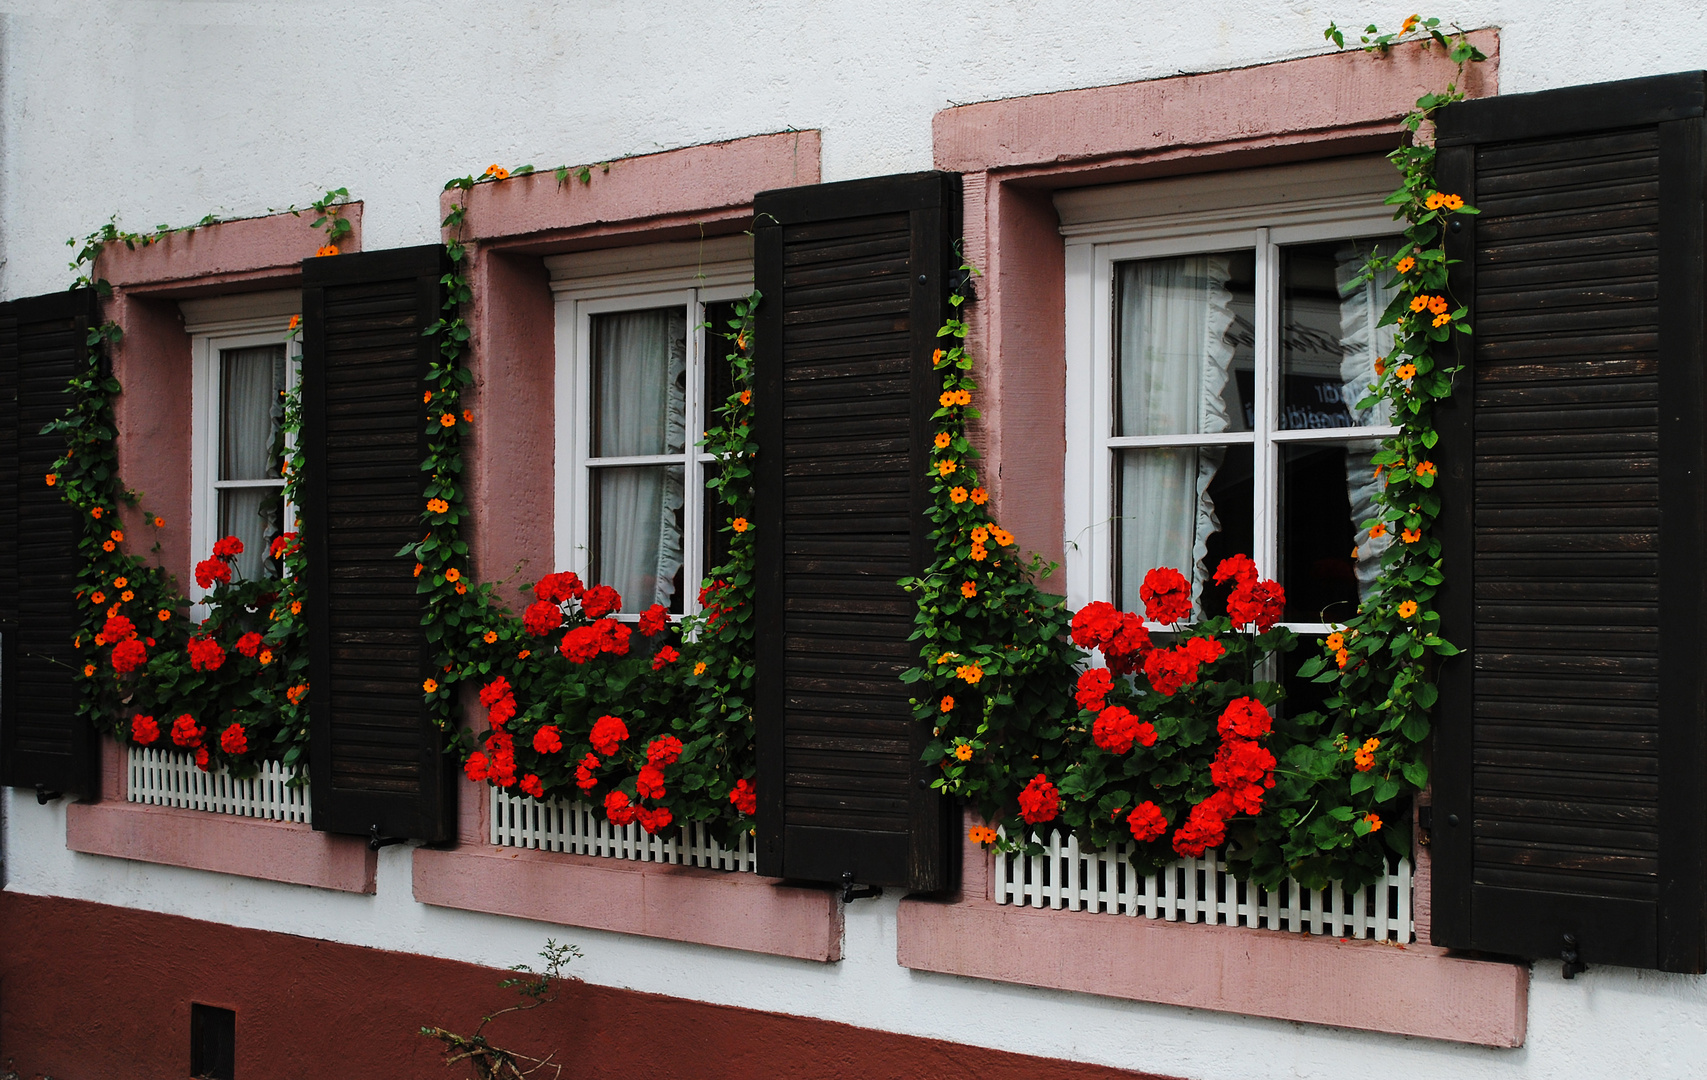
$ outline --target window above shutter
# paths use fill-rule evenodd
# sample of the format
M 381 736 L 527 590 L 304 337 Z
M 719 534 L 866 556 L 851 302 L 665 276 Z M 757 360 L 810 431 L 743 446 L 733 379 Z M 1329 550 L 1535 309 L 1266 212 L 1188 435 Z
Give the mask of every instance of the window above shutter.
M 930 363 L 946 313 L 954 242 L 960 233 L 959 177 L 925 173 L 765 192 L 755 199 L 755 279 L 762 298 L 756 325 L 755 435 L 761 448 L 756 469 L 757 582 L 755 595 L 760 872 L 803 880 L 843 880 L 932 891 L 951 885 L 949 802 L 929 788 L 930 773 L 919 759 L 931 733 L 915 720 L 901 673 L 916 662 L 915 601 L 896 582 L 928 565 L 928 445 L 940 381 Z
M 1468 652 L 1442 669 L 1432 820 L 1434 939 L 1438 944 L 1526 956 L 1697 972 L 1703 971 L 1703 865 L 1707 850 L 1707 632 L 1702 566 L 1704 385 L 1704 77 L 1694 73 L 1461 103 L 1441 113 L 1439 183 L 1482 212 L 1456 220 L 1447 237 L 1455 297 L 1469 305 L 1474 337 L 1457 339 L 1467 369 L 1441 418 L 1446 586 L 1441 595 L 1444 634 Z
M 422 332 L 441 316 L 442 276 L 449 270 L 442 246 L 430 246 L 305 260 L 303 277 L 303 410 L 307 468 L 302 516 L 307 549 L 310 638 L 312 780 L 316 830 L 438 841 L 451 836 L 453 812 L 452 763 L 424 702 L 422 682 L 433 673 L 433 656 L 422 627 L 424 608 L 410 562 L 395 553 L 421 536 L 427 413 L 422 397 L 428 367 L 438 355 L 438 341 Z
M 41 434 L 44 425 L 63 416 L 70 402 L 65 388 L 85 362 L 89 329 L 100 321 L 99 302 L 93 289 L 48 294 L 0 304 L 0 651 L 0 783 L 43 791 L 94 795 L 97 781 L 95 731 L 78 713 L 75 599 L 82 522 L 45 478 L 66 448 L 63 436 Z

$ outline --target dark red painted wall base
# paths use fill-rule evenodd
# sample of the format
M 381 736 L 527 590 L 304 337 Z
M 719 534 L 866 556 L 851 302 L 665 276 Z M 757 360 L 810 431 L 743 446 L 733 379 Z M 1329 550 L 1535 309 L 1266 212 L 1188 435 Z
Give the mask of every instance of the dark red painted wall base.
M 469 1033 L 483 1014 L 515 1000 L 496 984 L 506 973 L 480 966 L 227 926 L 81 901 L 0 893 L 0 1073 L 7 1062 L 24 1080 L 116 1080 L 188 1077 L 190 1002 L 236 1010 L 238 1080 L 298 1080 L 321 1077 L 462 1080 L 468 1068 L 445 1069 L 435 1043 L 417 1034 L 423 1024 Z M 503 1017 L 487 1029 L 494 1042 L 537 1055 L 555 1048 L 573 1080 L 822 1080 L 833 1076 L 870 1080 L 1132 1080 L 1144 1074 L 1014 1054 L 826 1022 L 576 983 L 566 985 L 558 1000 L 530 1013 Z

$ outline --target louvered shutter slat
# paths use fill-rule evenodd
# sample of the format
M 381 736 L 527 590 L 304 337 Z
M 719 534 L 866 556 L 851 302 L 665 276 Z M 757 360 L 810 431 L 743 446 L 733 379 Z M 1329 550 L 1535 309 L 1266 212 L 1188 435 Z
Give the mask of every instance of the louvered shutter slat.
M 917 603 L 896 584 L 928 563 L 928 449 L 939 381 L 930 361 L 945 314 L 952 242 L 958 231 L 958 177 L 917 174 L 763 193 L 756 200 L 755 277 L 762 296 L 756 345 L 757 523 L 758 528 L 757 653 L 761 872 L 798 879 L 835 881 L 850 873 L 857 882 L 932 891 L 949 885 L 947 803 L 931 790 L 920 757 L 929 734 L 912 717 L 908 688 L 898 677 L 917 660 L 912 634 Z
M 409 562 L 395 553 L 422 535 L 424 434 L 429 410 L 422 397 L 428 365 L 437 357 L 437 340 L 422 333 L 441 313 L 444 249 L 435 246 L 307 260 L 304 264 L 303 402 L 308 463 L 303 514 L 309 557 L 312 766 L 316 828 L 338 832 L 439 840 L 449 837 L 452 791 L 443 738 L 425 709 L 421 683 L 435 672 L 421 621 L 425 609 Z
M 99 321 L 99 301 L 92 289 L 42 295 L 0 305 L 0 515 L 0 640 L 4 647 L 0 709 L 0 778 L 6 785 L 88 795 L 94 794 L 96 738 L 89 724 L 77 716 L 77 656 L 72 644 L 76 629 L 75 599 L 81 522 L 77 514 L 44 479 L 66 447 L 62 436 L 40 434 L 43 426 L 62 417 L 70 403 L 66 384 L 83 367 L 89 329 Z
M 1702 492 L 1702 77 L 1697 73 L 1468 103 L 1442 114 L 1439 181 L 1482 211 L 1448 233 L 1455 296 L 1468 302 L 1475 335 L 1462 341 L 1470 364 L 1454 403 L 1442 412 L 1447 587 L 1442 594 L 1446 634 L 1469 651 L 1443 670 L 1434 806 L 1435 941 L 1454 946 L 1556 959 L 1573 946 L 1584 961 L 1702 971 L 1703 707 Z

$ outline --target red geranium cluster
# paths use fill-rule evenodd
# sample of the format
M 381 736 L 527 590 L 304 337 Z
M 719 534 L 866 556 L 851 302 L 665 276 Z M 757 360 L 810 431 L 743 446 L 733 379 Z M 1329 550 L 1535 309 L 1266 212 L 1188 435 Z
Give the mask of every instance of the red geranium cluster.
M 1093 740 L 1097 746 L 1113 754 L 1126 754 L 1135 742 L 1146 747 L 1154 745 L 1158 735 L 1150 723 L 1141 721 L 1125 707 L 1116 705 L 1103 709 L 1093 724 L 1092 733 Z
M 666 645 L 661 647 L 654 656 L 651 667 L 655 671 L 659 670 L 679 659 L 680 654 L 675 648 Z
M 1082 648 L 1100 650 L 1111 673 L 1125 675 L 1139 670 L 1153 645 L 1141 619 L 1131 613 L 1123 613 L 1107 602 L 1097 601 L 1082 607 L 1074 616 L 1071 626 L 1071 640 Z
M 732 589 L 728 582 L 719 580 L 701 588 L 698 599 L 702 615 L 708 628 L 715 629 L 722 618 L 734 610 L 739 605 L 739 601 L 725 606 L 725 600 L 732 595 Z
M 237 651 L 246 657 L 253 658 L 258 654 L 263 641 L 262 635 L 255 632 L 248 632 L 241 636 L 236 644 Z
M 464 770 L 469 779 L 476 782 L 486 780 L 501 788 L 516 786 L 518 782 L 514 752 L 514 737 L 504 730 L 496 730 L 488 737 L 485 751 L 474 751 L 465 762 Z
M 1254 625 L 1258 632 L 1265 632 L 1281 620 L 1284 614 L 1285 600 L 1283 588 L 1275 581 L 1259 579 L 1255 565 L 1247 556 L 1236 555 L 1222 561 L 1215 572 L 1214 579 L 1218 584 L 1233 579 L 1236 583 L 1227 603 L 1227 614 L 1235 626 Z
M 532 742 L 534 750 L 541 754 L 552 754 L 562 751 L 563 745 L 559 729 L 554 725 L 544 725 L 535 731 Z
M 1128 825 L 1135 840 L 1140 843 L 1150 842 L 1165 834 L 1168 827 L 1167 819 L 1155 803 L 1147 800 L 1141 803 L 1131 811 L 1127 818 Z
M 1038 773 L 1018 795 L 1020 815 L 1025 822 L 1035 825 L 1053 820 L 1059 813 L 1059 792 L 1044 773 Z
M 598 784 L 596 770 L 600 767 L 601 763 L 598 755 L 594 753 L 587 753 L 576 766 L 576 785 L 583 793 L 592 791 Z
M 479 696 L 480 703 L 489 710 L 488 717 L 490 728 L 501 729 L 505 723 L 517 714 L 517 705 L 513 690 L 506 677 L 501 675 L 481 689 Z
M 1198 679 L 1200 666 L 1213 663 L 1225 655 L 1225 648 L 1213 637 L 1190 638 L 1170 649 L 1155 649 L 1146 656 L 1144 666 L 1145 675 L 1154 689 L 1165 696 L 1171 696 Z
M 595 752 L 606 757 L 614 756 L 622 742 L 628 738 L 629 732 L 623 721 L 614 716 L 607 715 L 601 717 L 593 726 L 590 733 L 590 741 Z
M 214 557 L 224 560 L 229 560 L 243 553 L 244 545 L 240 539 L 232 535 L 217 540 L 213 546 L 212 553 Z
M 285 532 L 273 539 L 270 546 L 270 556 L 274 559 L 280 559 L 293 550 L 298 537 L 296 532 Z
M 1265 706 L 1257 699 L 1243 696 L 1227 704 L 1217 724 L 1222 741 L 1210 769 L 1216 792 L 1192 808 L 1186 823 L 1174 834 L 1173 847 L 1181 856 L 1196 857 L 1225 841 L 1227 821 L 1237 813 L 1260 814 L 1265 791 L 1274 786 L 1275 757 L 1256 741 L 1272 731 L 1272 720 Z
M 231 582 L 232 574 L 230 561 L 243 552 L 244 546 L 241 540 L 234 536 L 227 536 L 215 542 L 211 558 L 197 563 L 193 573 L 199 587 L 212 590 L 216 583 L 225 584 Z
M 1146 617 L 1152 621 L 1165 624 L 1172 624 L 1188 618 L 1192 611 L 1191 584 L 1179 571 L 1166 567 L 1151 569 L 1146 575 L 1140 589 L 1140 597 L 1145 606 Z
M 523 614 L 523 627 L 526 633 L 533 636 L 544 636 L 557 628 L 562 623 L 564 615 L 561 608 L 558 604 L 542 600 L 538 600 L 528 605 Z
M 578 575 L 572 572 L 561 572 L 546 575 L 535 585 L 534 594 L 539 601 L 557 604 L 569 602 L 580 598 L 583 592 L 583 587 Z
M 221 733 L 220 740 L 221 748 L 228 754 L 235 755 L 245 753 L 248 749 L 248 742 L 246 733 L 241 723 L 233 722 Z
M 626 655 L 629 650 L 631 632 L 628 626 L 616 620 L 602 618 L 589 624 L 571 629 L 565 636 L 560 644 L 560 651 L 574 663 L 584 664 L 604 652 L 619 656 Z M 604 587 L 595 585 L 594 590 Z M 588 590 L 589 597 L 593 590 Z
M 668 628 L 670 621 L 668 610 L 664 605 L 655 603 L 639 616 L 638 627 L 641 634 L 648 637 L 654 636 Z
M 151 745 L 160 738 L 160 732 L 158 724 L 153 716 L 139 715 L 134 715 L 131 724 L 131 739 L 141 745 Z
M 750 780 L 744 778 L 737 781 L 728 796 L 729 800 L 739 813 L 750 816 L 756 814 L 756 789 Z
M 113 615 L 106 620 L 100 636 L 102 641 L 113 646 L 112 661 L 115 671 L 121 674 L 129 673 L 147 662 L 147 653 L 144 644 L 137 637 L 137 630 L 131 620 L 121 615 Z
M 1112 676 L 1106 668 L 1089 668 L 1081 674 L 1077 682 L 1075 699 L 1081 710 L 1090 711 L 1101 711 L 1105 706 L 1106 696 L 1112 691 L 1113 683 Z
M 171 735 L 172 740 L 176 745 L 186 748 L 201 746 L 205 732 L 205 728 L 199 726 L 190 714 L 182 714 L 174 720 Z
M 621 595 L 613 588 L 607 585 L 594 585 L 584 591 L 580 598 L 582 613 L 589 619 L 599 619 L 621 608 Z
M 187 645 L 192 669 L 211 672 L 218 669 L 223 663 L 226 655 L 223 649 L 213 638 L 205 636 L 192 636 L 188 641 Z

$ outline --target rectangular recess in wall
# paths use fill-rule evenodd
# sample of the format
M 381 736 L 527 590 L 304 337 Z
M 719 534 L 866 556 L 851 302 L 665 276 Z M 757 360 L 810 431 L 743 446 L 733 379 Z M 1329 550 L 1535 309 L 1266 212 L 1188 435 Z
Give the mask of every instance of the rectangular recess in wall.
M 192 1002 L 190 1022 L 191 1047 L 190 1075 L 198 1080 L 234 1080 L 235 1040 L 235 1014 L 233 1010 Z

